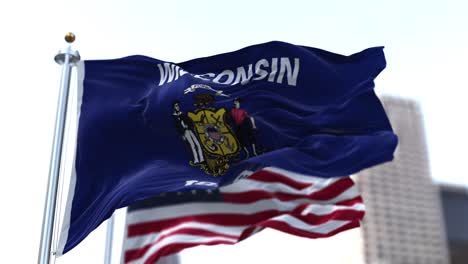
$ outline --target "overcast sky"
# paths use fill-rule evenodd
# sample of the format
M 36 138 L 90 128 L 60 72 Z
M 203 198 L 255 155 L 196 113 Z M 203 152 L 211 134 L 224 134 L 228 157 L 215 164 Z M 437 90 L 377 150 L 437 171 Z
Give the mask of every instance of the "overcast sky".
M 1 1 L 0 6 L 0 119 L 0 176 L 2 180 L 0 190 L 3 211 L 0 218 L 2 263 L 35 263 L 37 259 L 60 75 L 60 68 L 53 60 L 54 55 L 64 44 L 63 35 L 71 30 L 78 36 L 74 47 L 80 51 L 83 59 L 105 59 L 140 54 L 175 62 L 236 50 L 249 45 L 275 40 L 316 47 L 343 54 L 351 54 L 372 46 L 385 46 L 388 67 L 376 80 L 376 89 L 379 94 L 390 94 L 414 99 L 421 103 L 425 120 L 432 175 L 435 181 L 468 185 L 466 169 L 468 143 L 467 106 L 468 16 L 468 4 L 462 0 L 431 1 L 427 0 L 357 1 L 259 1 L 247 0 L 225 1 Z M 310 263 L 319 256 L 335 255 L 337 263 L 345 263 L 338 258 L 359 251 L 353 238 L 360 231 L 350 231 L 335 238 L 341 245 L 339 251 L 327 240 L 317 242 L 274 233 L 264 234 L 235 246 L 225 247 L 200 247 L 183 254 L 183 263 L 282 263 L 296 257 L 291 263 Z M 58 260 L 57 263 L 101 263 L 105 229 L 101 227 L 69 254 Z M 117 226 L 123 224 L 118 216 Z

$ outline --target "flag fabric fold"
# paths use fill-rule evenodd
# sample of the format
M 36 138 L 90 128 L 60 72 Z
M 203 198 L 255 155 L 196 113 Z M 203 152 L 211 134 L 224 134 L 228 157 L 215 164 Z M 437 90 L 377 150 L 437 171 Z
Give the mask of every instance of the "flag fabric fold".
M 275 41 L 252 46 L 233 52 L 177 63 L 168 62 L 144 56 L 133 56 L 111 60 L 94 60 L 82 62 L 79 66 L 79 123 L 74 167 L 58 251 L 59 256 L 73 248 L 117 209 L 163 193 L 224 189 L 241 179 L 270 168 L 327 179 L 345 177 L 366 168 L 392 159 L 397 140 L 382 106 L 374 91 L 374 79 L 387 66 L 382 47 L 370 48 L 349 56 L 345 56 L 314 48 Z
M 364 204 L 356 186 L 350 177 L 332 178 L 327 179 L 302 175 L 275 168 L 265 168 L 230 185 L 213 190 L 197 190 L 175 193 L 165 193 L 132 205 L 128 208 L 126 224 L 126 235 L 123 245 L 124 264 L 151 264 L 163 256 L 176 253 L 186 248 L 202 245 L 234 244 L 266 228 L 271 228 L 295 235 L 310 238 L 320 238 L 327 237 L 358 226 L 364 215 Z

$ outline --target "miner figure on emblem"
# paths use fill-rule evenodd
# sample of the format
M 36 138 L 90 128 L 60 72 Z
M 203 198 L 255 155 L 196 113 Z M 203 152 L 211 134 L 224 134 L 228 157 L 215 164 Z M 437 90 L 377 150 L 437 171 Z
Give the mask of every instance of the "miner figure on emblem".
M 232 119 L 236 136 L 240 143 L 246 155 L 246 159 L 250 157 L 251 152 L 253 156 L 257 156 L 256 143 L 255 136 L 255 132 L 257 128 L 255 124 L 255 120 L 253 117 L 249 116 L 247 111 L 240 107 L 241 98 L 234 98 L 234 107 L 230 111 L 230 116 Z
M 191 150 L 193 158 L 193 163 L 196 164 L 204 162 L 204 158 L 202 149 L 200 144 L 198 140 L 193 131 L 193 125 L 191 121 L 184 112 L 180 111 L 180 102 L 176 100 L 173 104 L 174 111 L 172 115 L 174 119 L 176 128 L 178 132 L 182 137 L 185 142 L 187 142 Z

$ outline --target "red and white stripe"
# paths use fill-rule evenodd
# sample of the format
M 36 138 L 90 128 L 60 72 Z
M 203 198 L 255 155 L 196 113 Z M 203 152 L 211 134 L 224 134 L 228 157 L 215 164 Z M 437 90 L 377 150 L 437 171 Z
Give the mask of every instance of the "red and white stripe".
M 228 186 L 221 187 L 220 191 L 224 198 L 224 202 L 196 202 L 165 206 L 129 212 L 127 216 L 127 236 L 124 242 L 124 262 L 130 264 L 144 263 L 149 264 L 156 262 L 160 257 L 178 252 L 185 248 L 201 245 L 234 244 L 258 232 L 267 227 L 272 228 L 295 235 L 312 238 L 328 237 L 345 230 L 359 226 L 364 214 L 365 208 L 358 190 L 350 177 L 327 179 L 302 175 L 276 168 L 268 167 Z

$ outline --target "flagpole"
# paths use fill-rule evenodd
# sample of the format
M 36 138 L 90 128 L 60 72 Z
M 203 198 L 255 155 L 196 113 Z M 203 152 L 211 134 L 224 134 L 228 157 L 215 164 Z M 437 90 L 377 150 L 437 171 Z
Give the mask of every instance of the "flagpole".
M 72 50 L 71 45 L 75 39 L 75 35 L 72 33 L 67 33 L 65 37 L 66 42 L 68 43 L 66 48 L 58 53 L 55 57 L 55 61 L 62 66 L 62 71 L 61 82 L 57 107 L 55 126 L 50 165 L 49 168 L 49 175 L 43 221 L 38 262 L 40 264 L 48 264 L 50 260 L 52 249 L 52 239 L 55 216 L 57 194 L 62 153 L 68 99 L 71 75 L 71 69 L 80 59 L 80 54 L 76 51 Z
M 108 220 L 107 225 L 106 242 L 105 249 L 105 253 L 104 264 L 111 264 L 112 252 L 113 236 L 114 226 L 114 222 L 115 214 L 113 214 Z

